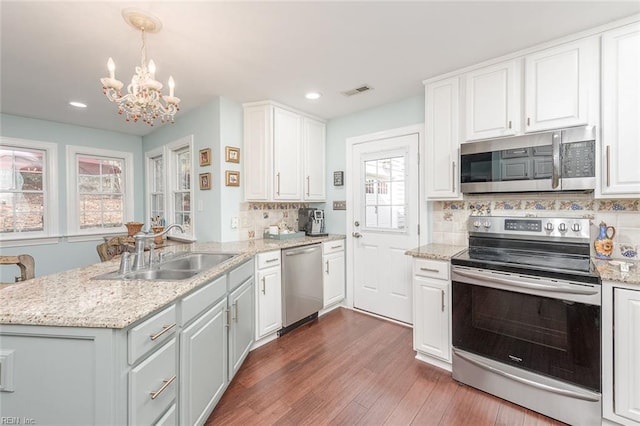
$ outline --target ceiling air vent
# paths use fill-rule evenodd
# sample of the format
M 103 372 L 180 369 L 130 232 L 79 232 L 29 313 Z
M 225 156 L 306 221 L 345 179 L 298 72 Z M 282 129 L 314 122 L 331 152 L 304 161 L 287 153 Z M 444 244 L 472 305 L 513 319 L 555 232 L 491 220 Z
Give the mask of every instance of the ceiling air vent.
M 351 96 L 356 95 L 374 89 L 366 84 L 359 87 L 346 91 L 342 92 L 343 95 L 347 96 Z

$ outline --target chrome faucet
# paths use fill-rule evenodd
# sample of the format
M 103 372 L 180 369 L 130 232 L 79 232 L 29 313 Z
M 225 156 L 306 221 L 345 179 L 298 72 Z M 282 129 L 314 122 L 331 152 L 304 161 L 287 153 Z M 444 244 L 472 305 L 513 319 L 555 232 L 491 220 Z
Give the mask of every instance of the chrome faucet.
M 181 225 L 177 224 L 171 224 L 163 231 L 159 233 L 155 234 L 151 234 L 143 232 L 139 232 L 134 235 L 136 250 L 134 262 L 132 268 L 133 271 L 136 271 L 145 268 L 144 251 L 145 245 L 145 241 L 149 239 L 154 239 L 163 236 L 169 232 L 172 228 L 177 228 L 183 233 L 185 232 Z

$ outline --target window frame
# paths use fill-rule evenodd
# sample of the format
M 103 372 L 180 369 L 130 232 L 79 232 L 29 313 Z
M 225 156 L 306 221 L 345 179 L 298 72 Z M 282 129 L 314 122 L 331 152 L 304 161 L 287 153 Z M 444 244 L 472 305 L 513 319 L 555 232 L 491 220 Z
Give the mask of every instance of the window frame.
M 174 188 L 177 188 L 177 174 L 176 157 L 179 152 L 186 148 L 190 151 L 190 167 L 191 173 L 189 177 L 190 211 L 191 224 L 189 232 L 181 233 L 176 230 L 172 230 L 168 235 L 173 239 L 184 241 L 196 241 L 195 232 L 196 226 L 194 205 L 195 201 L 194 175 L 195 173 L 194 150 L 193 135 L 190 135 L 165 145 L 165 189 L 166 225 L 171 224 L 176 211 L 174 195 Z
M 29 231 L 7 234 L 0 234 L 0 247 L 9 247 L 57 243 L 60 236 L 59 219 L 59 195 L 57 183 L 58 179 L 58 146 L 56 143 L 25 139 L 0 136 L 0 146 L 8 148 L 28 149 L 44 152 L 43 167 L 43 212 L 43 231 Z
M 84 146 L 68 145 L 66 149 L 67 169 L 67 234 L 70 242 L 94 240 L 104 235 L 121 234 L 127 232 L 125 223 L 133 220 L 135 207 L 134 190 L 134 155 L 130 152 L 115 151 Z M 119 159 L 123 161 L 124 167 L 123 180 L 124 178 L 123 211 L 123 225 L 120 227 L 84 230 L 80 228 L 79 217 L 80 210 L 78 184 L 78 155 L 85 156 Z
M 145 152 L 145 218 L 152 218 L 152 194 L 158 193 L 152 191 L 153 185 L 154 170 L 152 167 L 153 161 L 159 157 L 162 158 L 163 164 L 163 174 L 162 178 L 163 188 L 162 195 L 163 193 L 163 210 L 165 214 L 165 221 L 168 210 L 167 189 L 167 154 L 163 146 L 149 151 Z M 150 223 L 145 223 L 148 227 Z

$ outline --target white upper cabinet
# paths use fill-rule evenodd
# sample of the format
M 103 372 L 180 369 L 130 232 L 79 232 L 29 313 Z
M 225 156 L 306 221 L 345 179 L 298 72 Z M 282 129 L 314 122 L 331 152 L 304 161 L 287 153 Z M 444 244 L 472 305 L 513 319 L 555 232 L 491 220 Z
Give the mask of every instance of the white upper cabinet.
M 302 200 L 301 186 L 302 170 L 302 143 L 301 139 L 302 127 L 302 117 L 297 114 L 274 106 L 274 177 L 274 189 L 273 200 Z
M 303 199 L 306 201 L 324 201 L 326 197 L 325 147 L 326 143 L 325 128 L 325 123 L 307 117 L 303 117 L 302 127 L 303 129 L 303 178 Z
M 466 105 L 466 140 L 473 140 L 514 135 L 520 132 L 521 72 L 521 59 L 517 59 L 469 72 L 465 75 Z
M 600 185 L 600 193 L 604 196 L 614 195 L 618 197 L 640 197 L 640 168 L 637 163 L 640 158 L 640 22 L 606 32 L 602 38 L 602 152 L 602 161 Z
M 426 145 L 425 160 L 425 177 L 426 197 L 431 200 L 440 199 L 451 199 L 460 197 L 458 181 L 459 121 L 459 77 L 454 77 L 426 85 L 425 126 L 425 141 Z
M 593 108 L 598 102 L 598 93 L 597 86 L 594 82 L 597 72 L 597 38 L 590 38 L 564 44 L 525 56 L 525 132 L 531 132 L 589 124 L 590 112 L 589 108 Z
M 244 183 L 245 201 L 323 201 L 325 197 L 325 123 L 271 102 L 259 102 L 244 105 Z

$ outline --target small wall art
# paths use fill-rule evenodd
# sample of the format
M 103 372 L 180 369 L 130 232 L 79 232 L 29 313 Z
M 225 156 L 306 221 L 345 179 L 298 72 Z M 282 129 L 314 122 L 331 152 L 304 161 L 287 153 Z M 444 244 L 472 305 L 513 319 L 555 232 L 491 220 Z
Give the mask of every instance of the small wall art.
M 240 186 L 240 172 L 238 171 L 227 171 L 225 172 L 226 182 L 226 186 Z
M 200 174 L 199 175 L 199 186 L 200 190 L 210 190 L 211 188 L 211 173 L 202 173 Z
M 211 164 L 211 149 L 209 148 L 204 148 L 206 149 L 201 149 L 199 152 L 199 165 L 202 166 L 207 166 Z
M 239 163 L 240 161 L 240 150 L 241 149 L 233 147 L 227 146 L 225 148 L 225 160 L 226 162 L 235 163 Z

